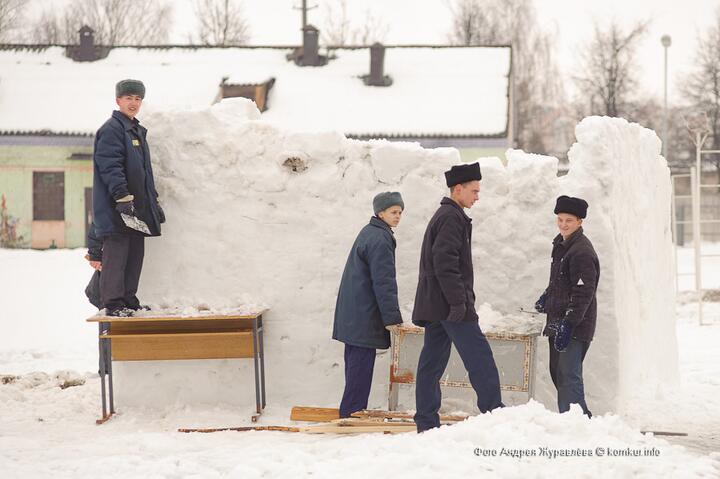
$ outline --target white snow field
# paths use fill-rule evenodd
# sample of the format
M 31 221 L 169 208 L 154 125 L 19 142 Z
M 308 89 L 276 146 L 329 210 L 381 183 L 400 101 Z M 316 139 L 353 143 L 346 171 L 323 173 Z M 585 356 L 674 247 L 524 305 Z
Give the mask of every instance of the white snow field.
M 249 361 L 237 360 L 114 363 L 117 416 L 100 427 L 93 424 L 100 411 L 96 327 L 83 321 L 94 312 L 82 296 L 91 272 L 80 250 L 44 251 L 0 250 L 0 374 L 9 376 L 0 385 L 0 472 L 3 477 L 366 477 L 370 475 L 421 478 L 487 474 L 496 477 L 720 477 L 720 366 L 717 349 L 720 325 L 697 327 L 692 303 L 675 305 L 674 255 L 669 232 L 669 174 L 655 133 L 623 120 L 591 117 L 578 125 L 567 177 L 556 178 L 557 159 L 509 151 L 507 167 L 495 159 L 482 159 L 483 178 L 480 202 L 469 212 L 474 221 L 473 248 L 480 326 L 489 331 L 540 329 L 538 320 L 523 319 L 517 309 L 530 307 L 547 282 L 551 241 L 555 233 L 553 207 L 557 194 L 583 196 L 591 203 L 585 229 L 599 253 L 602 267 L 597 335 L 584 364 L 588 404 L 596 415 L 589 421 L 576 409 L 558 416 L 546 371 L 547 344 L 539 340 L 537 400 L 423 434 L 336 436 L 268 432 L 181 434 L 176 428 L 248 425 L 254 401 Z M 269 404 L 259 424 L 287 425 L 292 405 L 336 406 L 342 392 L 342 345 L 330 339 L 335 296 L 348 248 L 371 214 L 371 199 L 378 191 L 397 190 L 403 194 L 407 209 L 396 232 L 399 293 L 405 321 L 410 319 L 422 232 L 445 191 L 442 172 L 459 159 L 454 149 L 423 150 L 418 145 L 352 141 L 337 133 L 291 134 L 263 122 L 252 104 L 238 99 L 203 110 L 156 113 L 140 120 L 149 127 L 155 173 L 167 220 L 162 237 L 148 239 L 140 297 L 158 310 L 246 310 L 267 306 L 265 343 Z M 378 355 L 370 407 L 386 408 L 389 355 Z M 639 432 L 645 429 L 688 432 L 688 438 L 667 440 Z M 706 309 L 706 321 L 720 322 L 720 307 Z M 459 409 L 473 413 L 471 402 Z

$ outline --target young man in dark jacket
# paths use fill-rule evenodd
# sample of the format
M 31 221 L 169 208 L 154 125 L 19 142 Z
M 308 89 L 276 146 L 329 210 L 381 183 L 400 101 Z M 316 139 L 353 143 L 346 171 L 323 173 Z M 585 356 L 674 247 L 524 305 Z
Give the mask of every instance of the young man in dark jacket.
M 585 400 L 582 372 L 582 364 L 595 332 L 597 313 L 596 292 L 601 272 L 597 255 L 590 240 L 584 235 L 582 224 L 587 212 L 588 204 L 583 199 L 564 196 L 557 198 L 554 212 L 557 216 L 558 235 L 553 240 L 552 260 L 549 285 L 534 307 L 539 311 L 548 315 L 543 334 L 549 338 L 549 364 L 551 377 L 558 393 L 558 409 L 560 413 L 568 411 L 571 404 L 579 404 L 587 416 L 592 417 Z
M 470 381 L 477 395 L 477 406 L 483 413 L 502 406 L 499 377 L 493 355 L 487 340 L 479 327 L 473 288 L 474 277 L 471 250 L 472 223 L 463 208 L 469 208 L 477 201 L 480 187 L 481 173 L 479 163 L 455 166 L 444 174 L 452 196 L 442 199 L 440 207 L 430 221 L 424 236 L 421 253 L 419 278 L 412 319 L 413 323 L 425 328 L 423 349 L 420 355 L 416 377 L 416 412 L 415 419 L 418 432 L 440 426 L 438 413 L 441 405 L 441 391 L 439 383 L 448 362 L 452 344 L 454 344 L 469 374 Z
M 122 80 L 116 86 L 116 101 L 118 108 L 96 133 L 93 158 L 94 175 L 93 190 L 93 213 L 96 236 L 102 240 L 102 274 L 100 280 L 102 304 L 109 316 L 129 316 L 141 306 L 136 296 L 144 255 L 144 236 L 160 236 L 160 225 L 166 219 L 157 199 L 148 144 L 146 138 L 147 130 L 141 126 L 135 117 L 139 111 L 145 94 L 145 88 L 142 82 L 135 80 Z M 123 218 L 131 220 L 138 224 L 140 220 L 148 229 L 143 232 L 127 227 Z
M 374 215 L 358 235 L 350 251 L 342 277 L 336 304 L 333 333 L 333 339 L 345 343 L 345 387 L 340 406 L 340 418 L 349 417 L 354 412 L 367 408 L 375 360 L 376 350 L 390 348 L 390 328 L 403 322 L 399 308 L 395 263 L 396 242 L 391 228 L 397 227 L 405 205 L 399 192 L 385 192 L 377 195 L 373 201 Z

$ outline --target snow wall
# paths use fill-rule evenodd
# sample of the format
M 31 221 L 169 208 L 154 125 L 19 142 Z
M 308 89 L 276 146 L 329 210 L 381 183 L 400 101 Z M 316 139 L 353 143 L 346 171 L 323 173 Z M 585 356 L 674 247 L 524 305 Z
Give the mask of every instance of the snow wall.
M 397 230 L 397 274 L 401 309 L 406 322 L 410 321 L 417 279 L 420 246 L 426 225 L 446 191 L 443 172 L 460 159 L 453 148 L 423 149 L 418 144 L 351 140 L 338 133 L 290 133 L 263 121 L 253 103 L 238 98 L 198 111 L 154 112 L 145 116 L 159 193 L 168 218 L 161 237 L 147 240 L 140 299 L 163 309 L 219 311 L 267 306 L 265 339 L 268 406 L 314 405 L 337 406 L 343 391 L 343 345 L 331 339 L 334 306 L 344 263 L 356 235 L 372 216 L 372 196 L 381 191 L 401 191 L 407 208 Z M 677 381 L 677 351 L 674 324 L 674 282 L 670 222 L 670 179 L 665 160 L 660 156 L 660 141 L 652 131 L 619 119 L 590 117 L 576 127 L 577 142 L 569 152 L 570 174 L 557 177 L 558 159 L 508 150 L 506 167 L 496 158 L 480 158 L 483 175 L 479 202 L 467 213 L 474 219 L 473 251 L 480 326 L 486 331 L 540 331 L 541 319 L 518 313 L 520 306 L 528 310 L 545 287 L 549 276 L 551 241 L 556 234 L 554 200 L 560 194 L 584 197 L 591 205 L 583 227 L 597 250 L 601 264 L 597 333 L 584 364 L 587 400 L 593 412 L 620 411 L 622 403 L 639 394 L 661 394 L 663 384 Z M 118 405 L 162 405 L 168 402 L 254 404 L 251 361 L 245 360 L 115 363 Z M 536 399 L 556 411 L 554 389 L 547 373 L 547 340 L 542 336 L 538 342 Z M 386 408 L 390 353 L 378 353 L 370 407 Z

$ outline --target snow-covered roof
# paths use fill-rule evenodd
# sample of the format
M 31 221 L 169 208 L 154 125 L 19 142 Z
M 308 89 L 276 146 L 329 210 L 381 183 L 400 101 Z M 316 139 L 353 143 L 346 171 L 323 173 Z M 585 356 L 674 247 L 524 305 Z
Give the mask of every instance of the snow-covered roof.
M 44 48 L 0 48 L 0 132 L 39 132 L 93 134 L 115 107 L 114 84 L 122 78 L 140 78 L 147 87 L 144 109 L 204 108 L 215 100 L 222 80 L 237 84 L 262 83 L 274 77 L 263 118 L 284 128 L 299 131 L 335 130 L 354 136 L 436 137 L 453 136 L 501 137 L 508 135 L 510 47 L 387 47 L 383 71 L 393 79 L 390 87 L 367 86 L 360 77 L 369 73 L 370 55 L 368 48 L 331 49 L 331 59 L 327 65 L 318 67 L 301 67 L 286 59 L 292 48 L 125 47 L 113 48 L 106 58 L 92 62 L 76 62 L 66 56 L 64 47 L 52 46 Z

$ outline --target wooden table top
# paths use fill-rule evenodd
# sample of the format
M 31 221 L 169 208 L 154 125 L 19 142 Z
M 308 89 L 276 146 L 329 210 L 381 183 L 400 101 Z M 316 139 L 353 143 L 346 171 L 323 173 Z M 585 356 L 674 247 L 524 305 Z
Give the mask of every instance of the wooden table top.
M 269 310 L 267 308 L 257 312 L 241 314 L 219 314 L 197 315 L 192 316 L 186 315 L 147 315 L 124 317 L 108 316 L 97 314 L 87 319 L 86 322 L 121 322 L 125 323 L 140 322 L 177 321 L 196 321 L 211 320 L 215 321 L 230 320 L 251 320 L 257 318 Z

